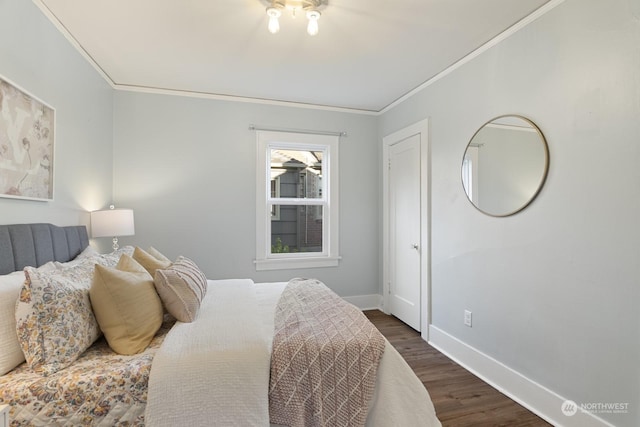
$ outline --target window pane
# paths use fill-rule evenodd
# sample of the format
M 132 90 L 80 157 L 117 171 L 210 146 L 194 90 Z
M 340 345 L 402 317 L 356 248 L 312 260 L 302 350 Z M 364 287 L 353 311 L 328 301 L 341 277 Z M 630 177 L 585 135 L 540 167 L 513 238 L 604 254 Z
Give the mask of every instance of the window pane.
M 322 198 L 322 165 L 323 151 L 317 151 L 289 150 L 280 149 L 270 149 L 271 180 L 272 184 L 271 191 L 271 197 L 294 198 Z
M 279 212 L 279 220 L 272 219 L 271 224 L 271 253 L 296 253 L 323 252 L 323 210 L 322 206 L 316 205 L 312 206 L 296 205 L 273 205 L 275 209 Z
M 280 179 L 281 178 L 277 177 L 273 179 L 272 179 L 270 184 L 271 188 L 271 196 L 272 198 L 276 198 L 280 197 L 279 190 L 279 185 Z M 274 220 L 279 220 L 280 216 L 279 207 L 272 204 L 271 209 L 271 219 Z

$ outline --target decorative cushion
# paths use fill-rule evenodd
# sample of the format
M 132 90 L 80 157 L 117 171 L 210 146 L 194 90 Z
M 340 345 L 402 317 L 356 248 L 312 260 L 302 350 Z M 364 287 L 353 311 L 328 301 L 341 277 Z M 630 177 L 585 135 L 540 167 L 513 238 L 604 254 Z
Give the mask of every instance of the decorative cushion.
M 183 257 L 179 257 L 169 268 L 156 270 L 154 285 L 167 311 L 178 320 L 187 323 L 193 322 L 196 318 L 200 307 L 201 302 L 206 293 L 207 287 L 207 279 L 203 272 L 198 268 L 194 262 L 187 258 Z
M 171 265 L 171 261 L 164 257 L 166 259 L 159 259 L 138 247 L 135 247 L 133 254 L 133 259 L 143 266 L 149 273 L 153 277 L 155 277 L 155 273 L 157 269 L 163 269 L 167 268 Z
M 151 255 L 158 260 L 171 263 L 171 260 L 164 255 L 155 248 L 154 247 L 150 247 L 147 249 L 147 253 Z
M 149 344 L 161 326 L 163 319 L 163 313 L 162 304 L 155 290 L 152 278 L 145 268 L 126 254 L 121 256 L 116 268 L 105 267 L 96 263 L 93 281 L 90 292 L 90 296 L 95 315 L 109 345 L 116 353 L 127 355 L 135 354 L 144 350 Z
M 93 271 L 93 265 L 98 264 L 110 267 L 115 267 L 120 259 L 121 255 L 126 254 L 130 256 L 134 253 L 134 246 L 127 246 L 120 248 L 116 251 L 106 254 L 101 254 L 89 246 L 73 260 L 63 263 L 55 262 L 56 267 L 61 268 L 73 267 L 81 264 L 85 264 Z
M 93 266 L 89 264 L 80 264 L 75 266 L 63 268 L 48 268 L 47 265 L 39 268 L 28 267 L 24 269 L 26 279 L 22 287 L 15 309 L 17 337 L 28 364 L 36 373 L 47 376 L 68 366 L 80 356 L 101 334 L 92 310 L 89 298 L 89 291 L 93 274 Z
M 108 267 L 115 267 L 119 261 L 122 255 L 132 256 L 134 252 L 134 246 L 125 246 L 117 250 L 107 254 L 100 254 L 96 260 L 96 263 Z
M 15 307 L 23 284 L 25 280 L 25 275 L 23 271 L 19 271 L 6 275 L 0 276 L 0 375 L 3 375 L 25 361 L 25 358 L 19 343 L 16 332 Z

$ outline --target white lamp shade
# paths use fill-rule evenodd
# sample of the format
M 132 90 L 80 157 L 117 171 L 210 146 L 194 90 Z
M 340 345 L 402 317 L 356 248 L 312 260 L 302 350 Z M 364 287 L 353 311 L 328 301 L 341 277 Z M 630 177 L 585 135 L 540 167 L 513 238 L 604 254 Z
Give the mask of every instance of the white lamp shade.
M 134 214 L 132 209 L 111 209 L 109 210 L 95 211 L 91 213 L 91 223 L 92 237 L 107 237 L 130 236 L 135 234 L 134 223 Z

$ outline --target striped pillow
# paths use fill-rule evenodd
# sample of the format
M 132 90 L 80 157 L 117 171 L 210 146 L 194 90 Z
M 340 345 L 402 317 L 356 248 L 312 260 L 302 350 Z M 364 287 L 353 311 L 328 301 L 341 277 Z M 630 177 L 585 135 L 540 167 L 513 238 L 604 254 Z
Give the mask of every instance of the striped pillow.
M 180 256 L 168 269 L 160 269 L 156 270 L 154 283 L 157 291 L 167 311 L 179 321 L 187 323 L 193 322 L 196 318 L 200 307 L 200 304 L 205 295 L 207 288 L 207 279 L 203 272 L 198 268 L 194 262 L 187 258 Z

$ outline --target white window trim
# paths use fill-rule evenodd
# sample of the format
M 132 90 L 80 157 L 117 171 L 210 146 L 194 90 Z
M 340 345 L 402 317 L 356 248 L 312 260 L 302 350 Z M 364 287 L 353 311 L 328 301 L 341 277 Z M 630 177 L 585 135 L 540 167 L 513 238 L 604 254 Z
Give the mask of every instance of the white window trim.
M 256 131 L 257 143 L 256 178 L 256 256 L 255 263 L 257 271 L 266 270 L 294 269 L 303 268 L 330 267 L 338 266 L 340 258 L 339 253 L 339 185 L 338 136 L 287 132 L 263 131 Z M 323 253 L 305 253 L 271 254 L 271 215 L 270 203 L 271 183 L 270 160 L 266 154 L 273 145 L 286 146 L 291 149 L 312 150 L 325 150 L 327 154 L 323 161 L 323 187 L 322 199 L 279 199 L 282 203 L 301 205 L 317 205 L 319 200 L 323 200 L 328 212 L 323 218 Z
M 477 205 L 479 203 L 478 180 L 478 164 L 479 146 L 468 145 L 463 161 L 462 170 L 462 179 L 464 188 L 467 192 L 467 195 L 470 200 Z

